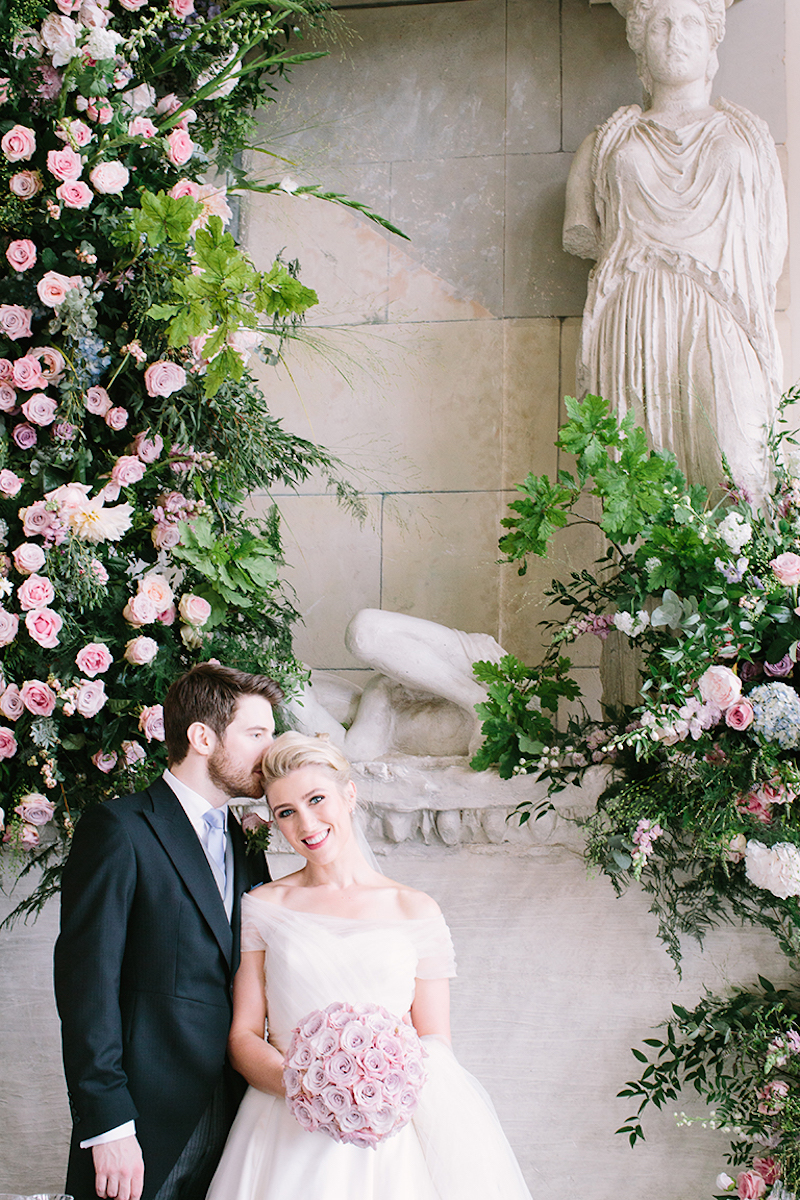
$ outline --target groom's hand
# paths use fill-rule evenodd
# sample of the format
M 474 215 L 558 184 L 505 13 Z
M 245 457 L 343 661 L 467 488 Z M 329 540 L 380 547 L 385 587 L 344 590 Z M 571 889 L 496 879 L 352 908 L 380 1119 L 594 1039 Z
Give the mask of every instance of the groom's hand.
M 96 1180 L 96 1192 L 98 1197 L 114 1200 L 140 1200 L 143 1188 L 144 1166 L 141 1150 L 135 1134 L 105 1143 L 93 1146 L 92 1151 Z

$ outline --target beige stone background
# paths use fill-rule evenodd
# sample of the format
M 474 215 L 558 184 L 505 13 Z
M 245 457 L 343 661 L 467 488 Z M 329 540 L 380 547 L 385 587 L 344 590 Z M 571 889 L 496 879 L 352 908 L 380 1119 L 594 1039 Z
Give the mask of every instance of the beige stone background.
M 372 520 L 360 530 L 314 480 L 300 495 L 277 496 L 287 527 L 287 554 L 305 623 L 298 636 L 298 651 L 309 664 L 361 682 L 365 675 L 344 649 L 342 637 L 348 618 L 363 605 L 397 610 L 497 636 L 508 648 L 535 662 L 545 585 L 553 575 L 589 564 L 593 548 L 584 538 L 562 538 L 550 563 L 532 568 L 525 581 L 496 563 L 499 522 L 515 484 L 528 470 L 553 472 L 561 398 L 573 388 L 573 365 L 587 266 L 559 249 L 564 187 L 571 156 L 587 132 L 620 105 L 641 98 L 621 19 L 608 4 L 574 0 L 450 0 L 444 3 L 347 7 L 343 14 L 352 31 L 327 59 L 299 68 L 269 116 L 265 134 L 287 161 L 264 161 L 269 177 L 319 181 L 372 205 L 410 235 L 404 242 L 340 207 L 285 197 L 264 199 L 246 213 L 248 246 L 264 266 L 279 249 L 302 262 L 303 276 L 321 295 L 310 325 L 324 353 L 294 346 L 283 367 L 262 376 L 271 408 L 291 429 L 329 445 L 355 470 L 368 495 Z M 386 872 L 435 895 L 453 928 L 461 976 L 453 991 L 454 1040 L 460 1059 L 488 1086 L 536 1200 L 578 1196 L 583 1200 L 703 1200 L 713 1194 L 727 1140 L 717 1132 L 676 1129 L 671 1110 L 647 1121 L 648 1141 L 633 1151 L 614 1133 L 631 1109 L 614 1095 L 636 1067 L 629 1050 L 670 1014 L 672 1001 L 693 1005 L 704 989 L 753 982 L 759 971 L 778 983 L 792 978 L 783 957 L 760 931 L 723 928 L 708 939 L 704 953 L 687 943 L 681 981 L 657 940 L 645 897 L 636 889 L 617 901 L 607 879 L 587 876 L 575 827 L 556 820 L 501 845 L 426 845 L 420 840 L 384 846 Z M 69 1126 L 49 968 L 58 911 L 51 904 L 37 923 L 0 934 L 0 1191 L 57 1191 L 63 1180 Z M 800 3 L 796 0 L 737 0 L 730 12 L 716 90 L 767 119 L 786 163 L 793 228 L 791 263 L 780 294 L 788 383 L 800 374 L 800 322 L 789 292 L 800 298 Z M 596 694 L 593 650 L 581 648 L 586 693 Z M 278 854 L 271 859 L 278 875 L 290 867 Z M 0 896 L 0 920 L 16 900 Z M 680 1106 L 700 1116 L 689 1096 Z

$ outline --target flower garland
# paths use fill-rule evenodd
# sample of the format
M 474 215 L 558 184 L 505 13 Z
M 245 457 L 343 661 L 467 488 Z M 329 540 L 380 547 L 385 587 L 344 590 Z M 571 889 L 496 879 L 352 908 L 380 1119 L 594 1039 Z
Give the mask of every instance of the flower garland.
M 776 468 L 774 489 L 758 508 L 729 482 L 726 496 L 713 506 L 704 488 L 688 487 L 671 453 L 653 453 L 629 414 L 618 422 L 602 399 L 589 396 L 581 403 L 567 399 L 568 418 L 556 445 L 576 457 L 575 475 L 561 471 L 556 481 L 528 476 L 511 508 L 500 545 L 510 560 L 524 562 L 528 553 L 545 555 L 554 531 L 573 523 L 595 524 L 608 541 L 595 575 L 586 569 L 550 586 L 552 601 L 567 610 L 566 620 L 549 622 L 551 646 L 541 665 L 530 669 L 509 655 L 500 664 L 476 663 L 476 675 L 488 685 L 488 701 L 479 707 L 486 741 L 472 762 L 478 770 L 497 765 L 502 775 L 531 774 L 548 781 L 549 795 L 582 778 L 592 764 L 604 764 L 610 773 L 595 812 L 586 823 L 588 859 L 609 875 L 619 891 L 634 878 L 650 893 L 662 936 L 677 964 L 682 932 L 698 937 L 729 912 L 773 929 L 788 955 L 800 948 L 800 696 L 800 484 L 786 459 L 793 441 L 782 434 L 770 439 Z M 564 646 L 584 636 L 622 639 L 640 667 L 640 695 L 598 721 L 585 715 L 558 722 L 559 702 L 580 696 Z M 599 515 L 585 516 L 588 494 L 599 507 Z M 531 805 L 520 806 L 522 820 L 534 811 Z
M 161 700 L 171 680 L 194 661 L 211 657 L 278 676 L 290 687 L 302 669 L 292 656 L 290 628 L 296 614 L 279 578 L 282 555 L 277 511 L 257 521 L 242 515 L 244 497 L 277 481 L 293 487 L 318 468 L 353 505 L 359 501 L 324 450 L 289 434 L 270 416 L 247 363 L 257 347 L 272 362 L 317 296 L 300 282 L 296 264 L 277 260 L 267 272 L 257 272 L 227 231 L 234 214 L 225 185 L 209 181 L 209 168 L 231 168 L 240 187 L 248 183 L 233 161 L 252 135 L 254 107 L 269 98 L 276 77 L 313 54 L 289 50 L 304 24 L 319 23 L 323 6 L 307 0 L 11 0 L 0 15 L 0 421 L 0 777 L 5 811 L 0 813 L 5 851 L 23 870 L 43 866 L 41 885 L 17 911 L 37 909 L 55 887 L 68 837 L 84 806 L 150 778 L 164 760 Z M 345 197 L 285 181 L 258 185 L 262 191 L 301 191 L 348 203 Z

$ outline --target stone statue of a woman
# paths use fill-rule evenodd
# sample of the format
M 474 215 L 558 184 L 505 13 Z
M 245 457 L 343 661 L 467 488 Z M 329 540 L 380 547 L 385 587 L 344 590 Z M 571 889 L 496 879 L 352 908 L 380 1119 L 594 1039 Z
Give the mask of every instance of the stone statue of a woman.
M 646 94 L 646 107 L 623 106 L 585 140 L 575 157 L 568 182 L 564 242 L 567 251 L 596 260 L 589 284 L 578 363 L 579 390 L 605 396 L 617 410 L 633 409 L 655 448 L 672 449 L 689 480 L 716 490 L 721 482 L 720 451 L 727 457 L 734 481 L 758 500 L 769 479 L 765 434 L 781 391 L 782 362 L 774 320 L 775 287 L 787 249 L 785 200 L 775 147 L 765 123 L 745 109 L 721 99 L 710 105 L 711 82 L 718 66 L 716 50 L 724 35 L 726 0 L 612 0 L 627 19 L 627 35 Z

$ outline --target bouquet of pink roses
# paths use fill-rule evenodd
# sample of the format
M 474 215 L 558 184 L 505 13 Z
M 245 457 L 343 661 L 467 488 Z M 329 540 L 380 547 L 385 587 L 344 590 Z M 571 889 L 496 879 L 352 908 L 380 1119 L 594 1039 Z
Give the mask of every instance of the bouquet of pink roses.
M 425 1051 L 414 1028 L 378 1005 L 337 1002 L 307 1015 L 294 1030 L 285 1060 L 283 1075 L 287 1102 L 294 1117 L 307 1131 L 322 1130 L 337 1141 L 373 1148 L 406 1125 L 415 1110 L 426 1075 L 424 1064 Z

